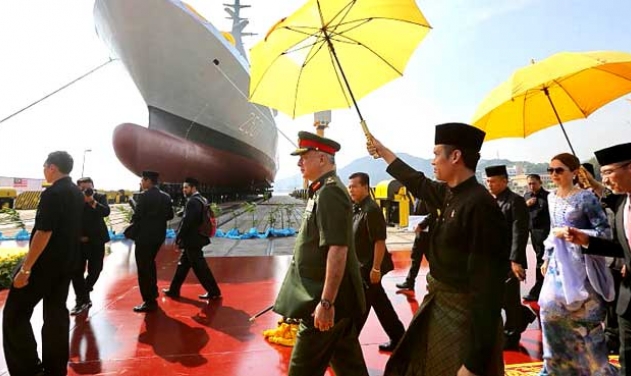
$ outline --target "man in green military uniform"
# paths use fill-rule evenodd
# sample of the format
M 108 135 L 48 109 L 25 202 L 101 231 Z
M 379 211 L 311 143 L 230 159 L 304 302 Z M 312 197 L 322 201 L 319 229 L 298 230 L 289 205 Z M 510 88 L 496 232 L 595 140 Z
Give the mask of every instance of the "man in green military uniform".
M 300 325 L 290 362 L 289 376 L 323 375 L 329 363 L 337 375 L 368 375 L 358 337 L 356 322 L 362 318 L 365 308 L 363 286 L 359 272 L 359 266 L 354 247 L 352 227 L 352 204 L 346 188 L 336 174 L 334 155 L 341 148 L 337 142 L 306 132 L 299 132 L 299 148 L 291 154 L 300 156 L 298 165 L 304 178 L 310 181 L 308 202 L 303 217 L 303 221 L 295 245 L 293 259 L 274 305 L 274 311 L 286 317 L 300 319 Z

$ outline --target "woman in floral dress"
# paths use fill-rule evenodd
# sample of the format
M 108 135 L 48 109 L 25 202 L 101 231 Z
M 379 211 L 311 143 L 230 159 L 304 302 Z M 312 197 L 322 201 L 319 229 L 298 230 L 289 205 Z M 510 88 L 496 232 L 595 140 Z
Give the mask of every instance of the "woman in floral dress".
M 556 156 L 551 160 L 549 171 L 557 189 L 548 196 L 551 224 L 551 233 L 544 243 L 546 249 L 542 273 L 545 277 L 539 300 L 543 336 L 544 366 L 541 375 L 605 376 L 617 374 L 616 370 L 608 364 L 608 355 L 603 326 L 606 308 L 605 302 L 614 300 L 614 286 L 612 277 L 604 257 L 583 254 L 580 247 L 564 241 L 568 226 L 576 228 L 596 237 L 611 238 L 612 234 L 606 215 L 594 193 L 575 186 L 574 181 L 580 166 L 579 160 L 573 155 L 565 153 Z

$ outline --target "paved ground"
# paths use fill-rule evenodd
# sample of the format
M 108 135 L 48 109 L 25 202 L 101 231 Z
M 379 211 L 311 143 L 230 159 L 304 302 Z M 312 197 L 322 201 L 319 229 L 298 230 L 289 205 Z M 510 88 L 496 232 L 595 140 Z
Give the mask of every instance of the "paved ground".
M 259 232 L 264 232 L 271 222 L 274 221 L 274 227 L 279 228 L 292 227 L 298 229 L 305 204 L 304 201 L 287 196 L 276 196 L 267 202 L 258 204 L 254 211 L 245 213 L 235 219 L 230 219 L 231 215 L 224 215 L 219 219 L 220 227 L 224 232 L 236 226 L 243 233 L 255 226 Z M 242 256 L 256 256 L 289 255 L 293 253 L 295 237 L 281 238 L 236 240 L 223 238 L 213 238 L 211 244 L 204 249 L 206 257 Z M 392 251 L 399 250 L 410 250 L 414 236 L 411 232 L 391 227 L 388 230 L 387 248 Z M 269 219 L 275 216 L 275 220 Z

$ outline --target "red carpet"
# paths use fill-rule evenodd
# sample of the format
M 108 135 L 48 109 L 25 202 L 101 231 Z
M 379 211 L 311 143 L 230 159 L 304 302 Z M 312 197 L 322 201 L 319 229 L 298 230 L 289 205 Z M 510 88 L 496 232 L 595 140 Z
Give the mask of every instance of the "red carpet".
M 158 312 L 149 315 L 132 313 L 132 307 L 141 302 L 136 279 L 134 257 L 125 243 L 116 243 L 106 260 L 104 270 L 92 296 L 94 305 L 88 313 L 71 320 L 71 356 L 68 375 L 250 375 L 273 376 L 286 374 L 291 348 L 268 344 L 261 335 L 264 329 L 275 327 L 279 316 L 270 312 L 253 323 L 248 322 L 249 317 L 273 302 L 290 260 L 289 256 L 259 257 L 210 258 L 209 262 L 222 290 L 223 300 L 209 303 L 197 300 L 197 295 L 203 292 L 192 272 L 181 292 L 182 298 L 177 301 L 161 297 Z M 409 252 L 393 252 L 397 269 L 384 277 L 384 285 L 402 321 L 407 325 L 425 293 L 424 277 L 418 276 L 416 295 L 397 294 L 394 284 L 402 281 L 409 265 Z M 381 375 L 388 355 L 378 351 L 377 345 L 388 340 L 375 317 L 372 313 L 360 337 L 366 361 L 371 375 Z M 506 363 L 527 363 L 540 360 L 540 334 L 534 323 L 522 339 L 523 351 L 505 353 Z M 171 246 L 164 246 L 158 257 L 159 288 L 167 287 L 173 274 L 178 254 Z M 36 336 L 40 342 L 41 305 L 36 308 L 33 320 Z M 0 375 L 6 373 L 3 355 L 0 353 Z M 6 290 L 0 293 L 0 305 L 6 298 Z M 71 295 L 67 306 L 72 307 L 75 299 Z M 425 275 L 427 271 L 425 264 L 420 274 Z M 524 375 L 529 373 L 508 373 L 512 375 Z

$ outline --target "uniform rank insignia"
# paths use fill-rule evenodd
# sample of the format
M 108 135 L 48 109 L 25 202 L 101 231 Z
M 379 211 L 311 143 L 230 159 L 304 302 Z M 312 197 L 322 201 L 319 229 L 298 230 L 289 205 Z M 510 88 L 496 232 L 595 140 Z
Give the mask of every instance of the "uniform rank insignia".
M 454 218 L 455 214 L 455 210 L 452 210 L 450 217 L 453 218 Z
M 325 182 L 325 184 L 329 185 L 332 184 L 336 184 L 336 179 L 333 177 L 328 177 Z

